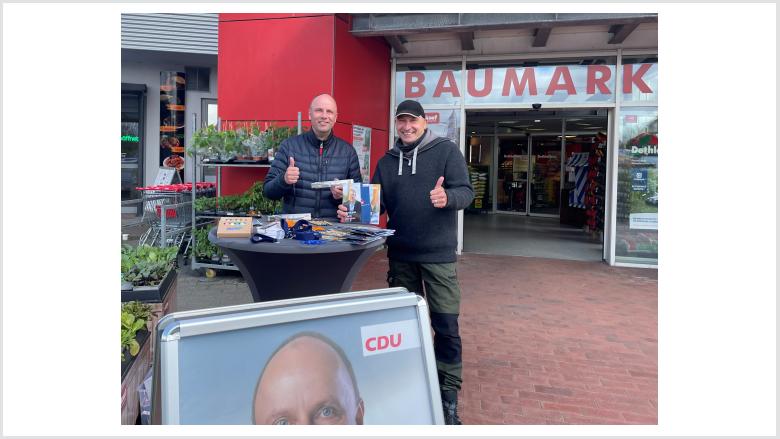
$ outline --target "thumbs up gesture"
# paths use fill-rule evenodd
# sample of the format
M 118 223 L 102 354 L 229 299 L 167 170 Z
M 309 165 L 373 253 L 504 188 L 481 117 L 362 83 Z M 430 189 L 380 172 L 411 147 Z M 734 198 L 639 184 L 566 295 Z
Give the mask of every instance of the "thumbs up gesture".
M 289 164 L 284 175 L 284 181 L 289 185 L 294 185 L 299 180 L 300 172 L 299 168 L 295 166 L 295 162 L 294 157 L 290 156 Z
M 444 182 L 444 177 L 440 176 L 434 188 L 430 193 L 430 198 L 432 203 L 435 208 L 442 208 L 446 207 L 448 201 L 446 192 L 442 186 Z

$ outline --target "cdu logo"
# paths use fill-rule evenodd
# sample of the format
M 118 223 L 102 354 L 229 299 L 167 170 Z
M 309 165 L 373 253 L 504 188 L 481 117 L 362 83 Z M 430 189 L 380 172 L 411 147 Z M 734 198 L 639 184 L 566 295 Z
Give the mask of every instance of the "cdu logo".
M 367 356 L 393 352 L 408 349 L 420 347 L 418 322 L 415 320 L 405 320 L 403 321 L 393 322 L 384 324 L 361 327 L 361 334 L 363 355 Z

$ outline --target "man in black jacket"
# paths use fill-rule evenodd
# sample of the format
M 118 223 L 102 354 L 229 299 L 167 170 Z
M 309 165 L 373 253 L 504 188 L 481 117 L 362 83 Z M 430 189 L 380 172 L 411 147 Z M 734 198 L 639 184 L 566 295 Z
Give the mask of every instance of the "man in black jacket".
M 399 104 L 396 111 L 396 127 L 398 138 L 393 148 L 380 159 L 371 182 L 381 184 L 381 211 L 388 213 L 388 228 L 395 230 L 395 234 L 387 239 L 389 265 L 388 282 L 391 287 L 402 287 L 426 297 L 430 309 L 431 323 L 434 330 L 434 348 L 446 424 L 461 424 L 457 411 L 457 393 L 462 385 L 461 339 L 459 335 L 458 320 L 461 295 L 456 272 L 457 222 L 458 211 L 470 205 L 474 196 L 464 157 L 455 143 L 448 139 L 435 136 L 427 127 L 424 110 L 418 102 L 408 100 Z M 340 205 L 338 215 L 342 221 L 346 216 L 346 206 Z
M 311 183 L 319 181 L 350 179 L 362 182 L 358 156 L 352 145 L 333 135 L 332 131 L 337 119 L 337 104 L 331 95 L 323 94 L 312 99 L 309 111 L 311 130 L 304 133 L 287 139 L 281 143 L 271 167 L 264 181 L 264 196 L 275 201 L 283 197 L 283 213 L 310 213 L 313 218 L 336 217 L 336 210 L 343 195 L 341 185 L 334 186 L 329 189 L 311 189 Z

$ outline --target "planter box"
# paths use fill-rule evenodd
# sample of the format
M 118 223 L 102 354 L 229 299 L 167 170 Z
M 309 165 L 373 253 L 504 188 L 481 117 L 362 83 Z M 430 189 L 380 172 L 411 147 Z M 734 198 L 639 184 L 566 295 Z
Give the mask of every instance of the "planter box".
M 176 269 L 171 269 L 161 283 L 154 287 L 136 287 L 131 291 L 122 291 L 122 302 L 132 301 L 136 300 L 151 305 L 151 315 L 147 322 L 147 327 L 153 336 L 152 340 L 155 340 L 156 327 L 157 323 L 161 317 L 176 310 L 177 284 L 178 277 Z M 156 347 L 153 341 L 149 349 L 152 356 Z
M 135 286 L 132 290 L 122 291 L 121 294 L 121 302 L 137 301 L 149 303 L 150 302 L 165 302 L 165 296 L 169 293 L 170 287 L 173 282 L 177 277 L 177 273 L 175 269 L 171 269 L 157 286 Z
M 126 360 L 122 362 L 121 401 L 121 423 L 124 425 L 134 425 L 139 414 L 140 409 L 138 393 L 137 389 L 145 377 L 152 364 L 151 346 L 150 335 L 149 331 L 140 331 L 136 334 L 136 338 L 141 346 L 139 353 L 134 357 L 129 358 L 129 353 L 126 354 Z

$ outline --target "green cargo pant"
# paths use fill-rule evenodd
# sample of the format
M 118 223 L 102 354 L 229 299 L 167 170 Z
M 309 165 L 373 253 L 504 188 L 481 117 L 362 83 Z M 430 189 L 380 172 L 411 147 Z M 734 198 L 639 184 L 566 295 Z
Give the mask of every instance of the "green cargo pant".
M 434 349 L 437 365 L 440 390 L 445 391 L 459 391 L 462 383 L 462 361 L 461 357 L 462 347 L 458 324 L 458 320 L 461 294 L 457 278 L 456 263 L 420 263 L 389 260 L 388 283 L 390 287 L 404 287 L 408 290 L 426 298 L 430 311 L 431 324 L 434 331 Z

